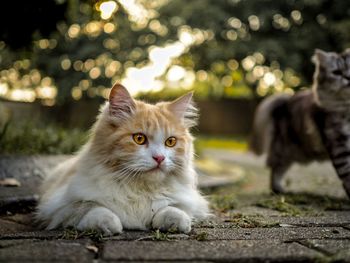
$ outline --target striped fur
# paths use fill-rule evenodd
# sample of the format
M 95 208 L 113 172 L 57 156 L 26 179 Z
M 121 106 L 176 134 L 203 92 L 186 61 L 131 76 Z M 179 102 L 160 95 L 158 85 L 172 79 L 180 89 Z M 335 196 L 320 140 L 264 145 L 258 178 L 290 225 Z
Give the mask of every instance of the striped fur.
M 328 112 L 325 117 L 323 134 L 326 147 L 328 151 L 330 158 L 337 173 L 340 179 L 342 180 L 344 188 L 350 198 L 350 115 L 343 112 Z
M 325 160 L 329 157 L 348 195 L 350 198 L 350 49 L 340 54 L 317 50 L 313 58 L 316 65 L 313 88 L 314 89 L 300 92 L 291 97 L 278 95 L 274 97 L 265 99 L 258 108 L 255 116 L 251 149 L 258 154 L 267 152 L 267 164 L 271 169 L 271 187 L 273 191 L 278 193 L 283 192 L 282 180 L 285 173 L 293 162 L 306 163 L 315 160 Z

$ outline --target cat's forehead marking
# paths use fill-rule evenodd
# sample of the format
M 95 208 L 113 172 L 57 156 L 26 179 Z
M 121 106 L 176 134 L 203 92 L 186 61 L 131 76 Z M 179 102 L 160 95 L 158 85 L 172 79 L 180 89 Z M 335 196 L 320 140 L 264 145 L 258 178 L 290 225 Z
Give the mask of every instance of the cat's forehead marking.
M 154 133 L 150 136 L 152 137 L 152 141 L 157 144 L 163 144 L 164 142 L 164 137 L 166 136 L 162 130 L 156 130 L 158 131 L 154 131 Z
M 340 57 L 334 56 L 330 56 L 329 61 L 328 59 L 324 66 L 328 67 L 327 68 L 332 70 L 335 69 L 341 68 L 341 59 L 338 58 Z
M 348 70 L 350 67 L 350 56 L 348 55 L 333 55 L 329 56 L 328 60 L 321 62 L 321 69 L 322 71 L 322 68 L 324 73 L 331 72 L 335 70 L 343 70 L 341 71 Z
M 343 58 L 342 57 L 338 57 L 336 61 L 337 63 L 337 65 L 339 69 L 343 69 L 345 65 L 345 62 Z
M 175 118 L 175 116 L 165 109 L 156 105 L 143 104 L 138 105 L 134 121 L 135 128 L 145 133 L 150 137 L 157 132 L 160 132 L 163 136 L 170 136 L 174 132 L 181 129 L 182 127 L 179 120 Z

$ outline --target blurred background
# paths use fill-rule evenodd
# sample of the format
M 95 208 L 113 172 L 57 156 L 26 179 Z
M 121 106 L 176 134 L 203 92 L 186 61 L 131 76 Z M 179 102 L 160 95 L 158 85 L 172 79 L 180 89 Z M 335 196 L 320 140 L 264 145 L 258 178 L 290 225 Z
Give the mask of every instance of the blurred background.
M 315 48 L 338 52 L 350 46 L 350 1 L 344 0 L 176 0 L 113 0 L 107 1 L 79 0 L 40 0 L 32 1 L 1 1 L 0 30 L 0 154 L 18 153 L 22 154 L 43 153 L 57 154 L 75 152 L 86 139 L 88 129 L 94 121 L 100 104 L 108 97 L 110 87 L 117 81 L 123 83 L 135 97 L 151 101 L 172 99 L 191 90 L 195 90 L 195 99 L 201 111 L 200 125 L 195 132 L 198 136 L 196 147 L 199 154 L 203 147 L 226 148 L 242 151 L 246 150 L 254 112 L 257 104 L 262 98 L 278 92 L 294 93 L 298 90 L 310 88 L 314 67 L 310 60 Z

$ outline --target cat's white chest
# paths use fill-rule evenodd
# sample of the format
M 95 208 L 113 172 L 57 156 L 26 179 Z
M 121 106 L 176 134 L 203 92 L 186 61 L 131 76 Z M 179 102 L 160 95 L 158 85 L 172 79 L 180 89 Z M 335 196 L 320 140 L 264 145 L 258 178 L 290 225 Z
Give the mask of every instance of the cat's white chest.
M 167 188 L 159 187 L 148 190 L 148 188 L 142 188 L 136 184 L 123 184 L 117 183 L 111 180 L 101 180 L 101 178 L 83 176 L 73 181 L 69 191 L 75 200 L 86 200 L 93 201 L 110 210 L 118 216 L 124 228 L 129 229 L 136 229 L 145 230 L 151 227 L 153 217 L 159 210 L 171 204 L 171 201 L 168 194 Z M 79 191 L 82 187 L 86 191 Z
M 169 205 L 170 202 L 165 198 L 160 198 L 155 196 L 151 194 L 145 194 L 137 196 L 134 193 L 128 196 L 125 192 L 123 196 L 123 194 L 119 192 L 116 196 L 113 196 L 113 199 L 107 198 L 106 206 L 108 206 L 113 212 L 117 214 L 121 221 L 124 228 L 131 229 L 138 229 L 145 230 L 150 228 L 152 223 L 152 219 L 157 212 L 161 209 Z

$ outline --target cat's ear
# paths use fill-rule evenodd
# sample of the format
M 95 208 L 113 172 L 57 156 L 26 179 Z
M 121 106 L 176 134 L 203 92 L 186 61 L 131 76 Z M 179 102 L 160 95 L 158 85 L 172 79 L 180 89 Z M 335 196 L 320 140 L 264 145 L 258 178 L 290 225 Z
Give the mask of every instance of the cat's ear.
M 194 105 L 193 100 L 192 102 L 193 92 L 190 92 L 177 99 L 173 101 L 168 105 L 168 109 L 175 115 L 179 118 L 184 121 L 185 126 L 189 128 L 195 126 L 197 123 L 198 111 Z
M 119 118 L 126 118 L 130 116 L 134 112 L 136 105 L 134 101 L 129 93 L 125 87 L 120 84 L 116 83 L 112 88 L 110 92 L 109 99 L 109 112 L 111 116 Z
M 343 54 L 347 55 L 350 55 L 350 48 L 348 48 L 344 50 L 343 53 Z
M 350 48 L 345 49 L 342 53 L 342 55 L 345 59 L 347 64 L 349 65 L 350 63 Z
M 315 49 L 315 52 L 313 56 L 312 57 L 312 62 L 317 65 L 327 65 L 329 62 L 333 57 L 335 53 L 331 52 L 326 52 L 320 49 Z

